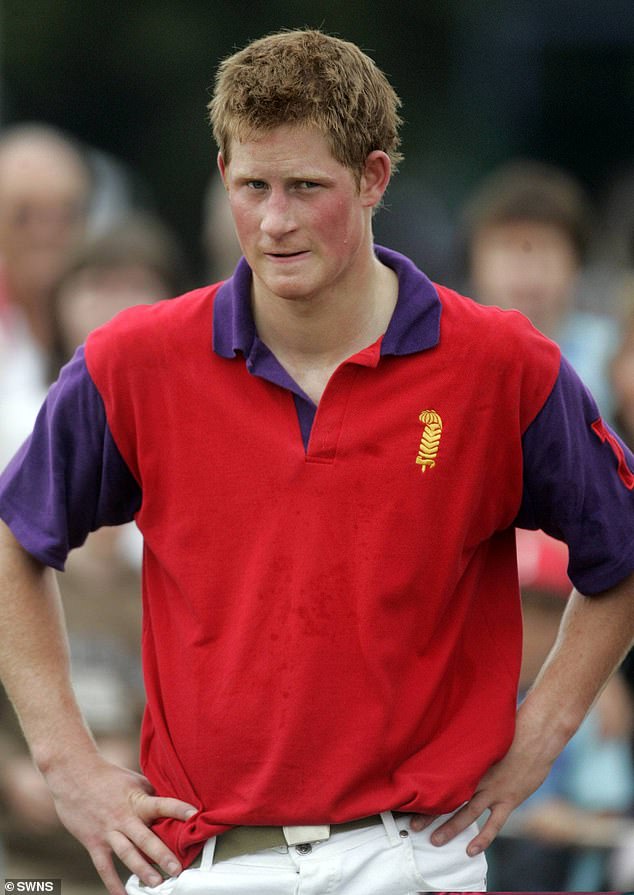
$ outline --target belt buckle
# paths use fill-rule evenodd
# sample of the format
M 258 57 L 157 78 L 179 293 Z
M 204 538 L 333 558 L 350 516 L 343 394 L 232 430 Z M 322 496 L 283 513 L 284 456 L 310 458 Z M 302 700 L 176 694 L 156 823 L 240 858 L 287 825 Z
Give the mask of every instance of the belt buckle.
M 288 846 L 292 846 L 306 843 L 324 841 L 330 838 L 330 825 L 322 825 L 318 826 L 286 826 L 282 827 L 283 834 Z

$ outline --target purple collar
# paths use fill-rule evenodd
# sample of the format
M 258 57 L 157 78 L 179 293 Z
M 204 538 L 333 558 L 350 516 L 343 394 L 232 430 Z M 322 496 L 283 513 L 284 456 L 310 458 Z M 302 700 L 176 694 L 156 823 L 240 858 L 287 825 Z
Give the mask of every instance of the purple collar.
M 399 292 L 397 304 L 381 345 L 381 355 L 405 355 L 415 353 L 435 346 L 439 340 L 441 305 L 435 288 L 429 279 L 404 255 L 376 245 L 375 252 L 380 261 L 396 271 L 399 282 Z M 274 359 L 267 347 L 258 338 L 251 310 L 251 271 L 243 257 L 238 264 L 232 277 L 221 286 L 215 299 L 213 321 L 213 349 L 218 355 L 228 358 L 234 357 L 240 352 L 245 356 L 249 372 L 269 378 L 265 369 L 271 366 Z

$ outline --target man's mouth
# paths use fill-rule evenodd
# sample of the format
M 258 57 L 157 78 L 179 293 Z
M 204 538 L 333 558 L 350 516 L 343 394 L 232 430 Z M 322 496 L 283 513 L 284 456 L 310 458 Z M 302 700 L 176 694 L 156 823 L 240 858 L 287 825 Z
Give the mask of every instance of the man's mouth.
M 269 257 L 285 259 L 286 258 L 294 258 L 306 254 L 306 252 L 302 250 L 294 252 L 266 252 L 265 254 Z

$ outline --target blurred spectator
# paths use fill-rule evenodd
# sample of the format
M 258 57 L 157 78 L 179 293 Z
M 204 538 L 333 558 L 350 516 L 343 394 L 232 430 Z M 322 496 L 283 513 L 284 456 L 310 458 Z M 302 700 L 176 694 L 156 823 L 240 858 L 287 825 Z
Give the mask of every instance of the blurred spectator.
M 206 268 L 205 273 L 205 281 L 214 283 L 229 277 L 242 253 L 236 234 L 224 185 L 218 172 L 214 170 L 208 182 L 203 201 L 202 244 Z
M 146 214 L 134 213 L 126 216 L 112 225 L 107 231 L 85 239 L 70 255 L 65 269 L 58 279 L 51 296 L 49 308 L 53 378 L 61 365 L 70 359 L 76 347 L 84 342 L 89 332 L 104 323 L 121 310 L 136 304 L 145 304 L 173 297 L 187 287 L 187 275 L 183 255 L 175 237 L 160 220 Z
M 87 224 L 92 185 L 90 171 L 81 152 L 69 138 L 49 126 L 37 124 L 25 124 L 13 127 L 0 134 L 0 467 L 6 462 L 31 429 L 35 413 L 45 393 L 48 358 L 52 338 L 48 305 L 52 286 L 66 262 L 70 248 L 83 236 Z
M 568 174 L 554 167 L 534 161 L 516 161 L 503 166 L 483 182 L 464 210 L 464 226 L 470 287 L 476 298 L 486 304 L 519 309 L 543 332 L 559 344 L 564 354 L 593 394 L 603 414 L 611 419 L 612 399 L 608 377 L 608 364 L 617 343 L 618 327 L 610 317 L 576 308 L 575 297 L 589 233 L 589 209 L 582 189 Z
M 598 891 L 606 888 L 607 862 L 612 849 L 630 825 L 627 816 L 634 797 L 634 770 L 630 748 L 633 710 L 630 695 L 618 674 L 610 682 L 577 733 L 556 761 L 547 780 L 511 817 L 501 836 L 489 850 L 490 866 L 489 884 L 492 890 L 573 891 Z M 518 563 L 524 620 L 523 656 L 520 683 L 520 699 L 532 684 L 547 654 L 553 646 L 567 597 L 572 587 L 567 577 L 567 546 L 540 532 L 517 530 Z
M 91 535 L 82 548 L 73 552 L 59 581 L 69 630 L 74 684 L 82 709 L 102 751 L 116 763 L 137 768 L 138 732 L 144 697 L 139 661 L 140 619 L 140 583 L 138 558 L 133 551 L 140 546 L 129 527 L 103 528 Z M 127 306 L 169 298 L 182 288 L 184 273 L 180 251 L 170 233 L 155 219 L 135 215 L 123 220 L 109 231 L 89 238 L 74 250 L 52 293 L 49 309 L 53 353 L 57 366 L 67 361 L 91 331 Z M 82 895 L 104 891 L 85 850 L 59 825 L 49 792 L 30 760 L 10 710 L 5 706 L 0 744 L 0 816 L 4 816 L 9 876 L 58 877 L 64 880 L 64 892 L 73 882 Z

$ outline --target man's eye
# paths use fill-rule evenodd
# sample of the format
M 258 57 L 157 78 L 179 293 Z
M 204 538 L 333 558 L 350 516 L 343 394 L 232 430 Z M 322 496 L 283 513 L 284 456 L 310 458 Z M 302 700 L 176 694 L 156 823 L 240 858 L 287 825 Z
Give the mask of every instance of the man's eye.
M 306 189 L 308 190 L 317 188 L 319 185 L 317 182 L 307 181 L 299 181 L 298 185 L 300 189 Z
M 261 190 L 265 189 L 267 185 L 264 181 L 257 180 L 248 181 L 249 188 L 256 190 Z

